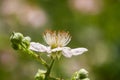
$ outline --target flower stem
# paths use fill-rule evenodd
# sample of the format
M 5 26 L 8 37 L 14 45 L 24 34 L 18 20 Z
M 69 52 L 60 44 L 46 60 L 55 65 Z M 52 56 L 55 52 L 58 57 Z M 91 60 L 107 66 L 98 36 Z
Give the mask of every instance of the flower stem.
M 33 52 L 27 49 L 24 51 L 26 52 L 36 59 L 47 68 L 49 68 L 49 65 L 47 63 L 40 55 L 36 54 Z
M 55 59 L 52 59 L 51 63 L 47 71 L 45 76 L 45 80 L 48 80 L 49 76 L 50 78 L 50 73 L 52 68 L 55 61 Z
M 37 55 L 38 59 L 39 62 L 40 60 L 41 64 L 43 64 L 46 68 L 50 68 L 49 67 L 45 60 L 42 59 L 41 56 Z

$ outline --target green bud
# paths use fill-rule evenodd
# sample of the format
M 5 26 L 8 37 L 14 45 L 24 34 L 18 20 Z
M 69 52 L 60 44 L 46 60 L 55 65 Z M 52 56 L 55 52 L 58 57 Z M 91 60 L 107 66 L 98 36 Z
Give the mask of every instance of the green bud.
M 25 37 L 20 33 L 13 32 L 11 36 L 10 37 L 11 44 L 14 49 L 17 50 L 21 49 L 22 47 L 21 48 L 22 39 Z
M 45 75 L 46 71 L 42 70 L 39 69 L 35 76 L 35 80 L 44 80 L 45 79 Z
M 18 32 L 13 32 L 11 36 L 10 37 L 11 44 L 14 49 L 17 50 L 22 50 L 20 49 L 24 50 L 28 48 L 30 44 L 30 39 L 31 41 L 30 37 L 24 37 L 23 34 L 22 34 Z
M 28 48 L 30 44 L 31 38 L 29 37 L 24 37 L 22 41 L 23 44 L 25 48 Z
M 18 50 L 22 48 L 21 45 L 17 44 L 12 44 L 10 45 L 14 48 L 12 49 Z
M 87 71 L 84 69 L 80 69 L 79 71 L 75 72 L 73 76 L 72 75 L 72 80 L 89 80 L 88 75 L 88 71 Z
M 14 31 L 10 37 L 11 42 L 14 43 L 20 43 L 24 37 L 21 33 L 16 33 Z
M 83 79 L 88 77 L 88 71 L 87 71 L 84 69 L 80 69 L 78 72 L 80 80 L 81 79 Z

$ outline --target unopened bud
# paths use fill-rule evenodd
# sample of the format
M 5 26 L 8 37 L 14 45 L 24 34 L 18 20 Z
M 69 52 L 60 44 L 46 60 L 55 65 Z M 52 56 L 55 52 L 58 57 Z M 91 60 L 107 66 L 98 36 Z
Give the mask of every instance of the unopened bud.
M 88 71 L 87 71 L 84 69 L 80 69 L 78 72 L 80 79 L 83 79 L 88 77 Z
M 30 44 L 31 38 L 29 37 L 24 37 L 22 41 L 23 44 L 25 48 L 28 48 Z
M 42 70 L 39 69 L 35 76 L 35 80 L 44 80 L 45 79 L 45 75 L 46 71 Z
M 22 34 L 18 32 L 13 32 L 11 36 L 10 37 L 11 44 L 14 49 L 16 50 L 20 50 L 23 49 L 21 50 L 25 49 L 24 50 L 28 48 L 30 44 L 30 39 L 31 41 L 30 37 L 24 37 L 23 34 Z
M 11 42 L 16 43 L 17 43 L 21 42 L 24 36 L 20 33 L 17 33 L 13 32 L 10 38 Z
M 79 71 L 75 72 L 73 76 L 72 75 L 72 80 L 90 80 L 88 77 L 88 71 L 87 71 L 84 69 L 80 69 Z
M 10 37 L 10 40 L 12 44 L 11 44 L 14 49 L 17 50 L 21 49 L 22 48 L 20 44 L 21 44 L 22 40 L 24 37 L 21 33 L 16 33 L 14 31 Z

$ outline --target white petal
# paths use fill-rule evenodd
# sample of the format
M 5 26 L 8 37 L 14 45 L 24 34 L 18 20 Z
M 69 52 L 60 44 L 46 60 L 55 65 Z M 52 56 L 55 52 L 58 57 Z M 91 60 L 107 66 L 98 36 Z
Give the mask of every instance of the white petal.
M 47 53 L 51 53 L 51 47 L 49 46 L 45 47 L 47 48 L 46 51 Z
M 45 46 L 39 43 L 31 42 L 30 44 L 30 48 L 28 48 L 34 51 L 41 52 L 47 52 L 48 50 L 49 49 Z
M 85 48 L 74 48 L 76 49 L 71 49 L 72 55 L 79 55 L 89 50 Z
M 72 55 L 71 49 L 68 47 L 63 47 L 62 50 L 62 54 L 66 57 L 70 58 Z
M 60 47 L 58 47 L 51 50 L 53 52 L 61 51 L 63 49 Z

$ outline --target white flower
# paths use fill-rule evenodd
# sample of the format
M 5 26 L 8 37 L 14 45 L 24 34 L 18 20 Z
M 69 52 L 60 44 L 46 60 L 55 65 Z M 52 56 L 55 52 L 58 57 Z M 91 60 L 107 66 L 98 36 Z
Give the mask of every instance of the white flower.
M 62 54 L 66 57 L 71 57 L 73 55 L 79 55 L 87 51 L 89 51 L 85 48 L 78 48 L 72 49 L 69 47 L 64 47 L 70 42 L 71 38 L 71 37 L 68 32 L 60 31 L 58 33 L 55 31 L 53 32 L 49 30 L 48 32 L 47 30 L 44 34 L 44 39 L 49 46 L 45 46 L 39 43 L 33 42 L 30 43 L 30 49 L 37 52 L 45 52 L 49 54 L 53 54 L 52 53 L 61 51 Z

